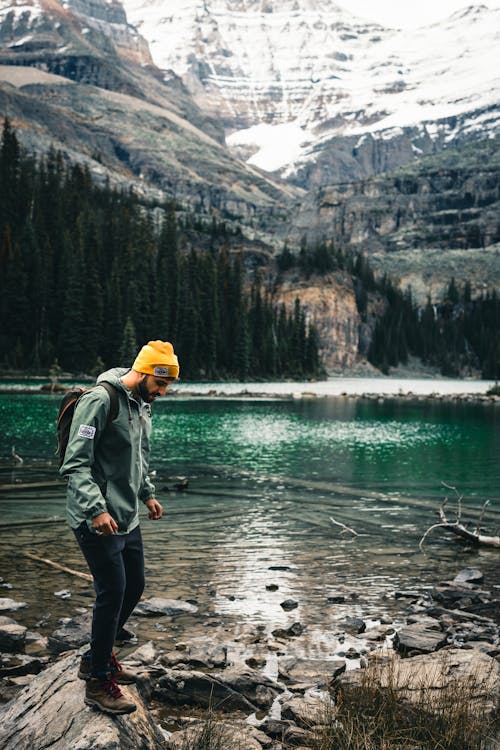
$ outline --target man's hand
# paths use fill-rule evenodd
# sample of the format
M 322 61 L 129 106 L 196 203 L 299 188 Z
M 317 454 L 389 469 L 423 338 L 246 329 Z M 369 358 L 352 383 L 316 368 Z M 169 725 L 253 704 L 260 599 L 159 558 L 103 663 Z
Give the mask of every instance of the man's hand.
M 157 520 L 161 518 L 163 510 L 161 505 L 155 498 L 151 498 L 144 502 L 149 511 L 148 517 L 153 520 Z
M 104 512 L 96 516 L 92 520 L 92 526 L 97 532 L 100 536 L 106 536 L 117 533 L 118 530 L 118 526 L 116 522 L 108 512 Z

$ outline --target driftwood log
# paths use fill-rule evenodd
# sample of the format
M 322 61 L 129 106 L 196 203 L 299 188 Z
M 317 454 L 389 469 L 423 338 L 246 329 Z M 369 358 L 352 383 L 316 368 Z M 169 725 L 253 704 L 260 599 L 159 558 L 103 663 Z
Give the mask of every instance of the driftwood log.
M 131 686 L 123 687 L 123 692 L 131 696 L 138 708 L 131 715 L 117 716 L 108 716 L 84 704 L 84 681 L 77 679 L 78 651 L 61 659 L 35 677 L 14 699 L 0 708 L 0 747 L 12 750 L 69 750 L 74 748 L 80 750 L 157 750 L 166 748 L 164 736 L 151 717 L 135 687 Z
M 455 521 L 449 521 L 446 515 L 445 510 L 448 500 L 447 496 L 439 509 L 440 522 L 429 527 L 419 542 L 419 547 L 422 548 L 423 543 L 428 535 L 435 529 L 440 528 L 451 532 L 468 541 L 477 546 L 484 546 L 496 548 L 500 548 L 500 536 L 485 534 L 481 526 L 486 509 L 490 501 L 486 501 L 483 505 L 478 518 L 473 529 L 468 528 L 470 521 L 462 522 L 462 503 L 463 495 L 459 495 L 455 487 L 444 485 L 446 487 L 453 490 L 457 496 L 457 508 Z

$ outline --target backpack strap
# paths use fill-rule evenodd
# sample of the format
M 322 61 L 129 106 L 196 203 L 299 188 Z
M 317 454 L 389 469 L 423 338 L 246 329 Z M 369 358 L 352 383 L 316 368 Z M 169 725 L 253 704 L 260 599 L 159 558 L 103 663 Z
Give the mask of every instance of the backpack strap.
M 117 417 L 119 409 L 119 402 L 117 389 L 111 384 L 105 381 L 98 384 L 105 389 L 109 396 L 110 400 L 110 408 L 107 419 L 107 426 Z

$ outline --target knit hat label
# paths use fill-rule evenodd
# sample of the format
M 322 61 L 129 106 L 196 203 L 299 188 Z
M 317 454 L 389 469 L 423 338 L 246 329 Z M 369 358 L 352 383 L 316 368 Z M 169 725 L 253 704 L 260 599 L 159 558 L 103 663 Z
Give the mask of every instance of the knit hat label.
M 169 375 L 169 368 L 167 367 L 161 367 L 158 366 L 154 367 L 154 374 L 155 376 L 164 377 L 168 377 Z

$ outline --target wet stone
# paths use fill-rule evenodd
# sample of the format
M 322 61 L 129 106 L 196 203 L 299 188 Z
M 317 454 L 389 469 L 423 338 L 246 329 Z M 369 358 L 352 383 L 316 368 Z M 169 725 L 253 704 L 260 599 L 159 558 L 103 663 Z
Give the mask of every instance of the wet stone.
M 363 633 L 366 629 L 366 625 L 364 621 L 360 618 L 356 617 L 347 617 L 339 623 L 347 633 L 359 634 Z
M 299 622 L 297 622 L 292 624 L 289 628 L 285 629 L 278 628 L 278 629 L 272 631 L 272 635 L 276 638 L 284 638 L 297 637 L 301 635 L 304 631 L 304 626 Z
M 346 663 L 344 659 L 304 659 L 292 657 L 280 658 L 278 668 L 280 677 L 291 682 L 298 683 L 304 683 L 310 685 L 330 685 L 334 679 L 346 670 Z
M 198 611 L 198 607 L 185 601 L 173 599 L 167 599 L 159 597 L 153 597 L 150 599 L 142 601 L 135 607 L 134 615 L 149 616 L 156 616 L 161 615 L 172 616 L 184 614 L 196 614 Z
M 457 574 L 453 580 L 453 584 L 471 583 L 478 584 L 483 582 L 484 576 L 480 570 L 476 568 L 472 568 L 468 567 L 463 569 Z
M 74 618 L 66 618 L 60 621 L 60 625 L 48 638 L 48 645 L 49 651 L 56 654 L 73 649 L 77 649 L 89 642 L 92 616 L 90 612 L 83 615 L 79 615 Z
M 237 666 L 226 669 L 223 673 L 219 673 L 214 676 L 219 682 L 227 686 L 232 690 L 244 696 L 246 699 L 259 708 L 268 710 L 278 695 L 283 692 L 283 689 L 278 683 L 259 672 L 248 667 L 242 666 Z
M 267 584 L 266 586 L 266 590 L 271 591 L 277 591 L 279 588 L 280 587 L 276 584 Z
M 28 607 L 28 604 L 24 602 L 19 602 L 11 598 L 0 598 L 0 612 L 11 611 L 16 611 Z
M 290 599 L 288 599 L 280 603 L 280 606 L 286 611 L 290 611 L 297 608 L 298 606 L 298 602 L 294 600 Z
M 4 616 L 0 616 L 0 651 L 13 652 L 13 653 L 24 652 L 25 646 L 27 628 L 21 625 L 11 618 Z

